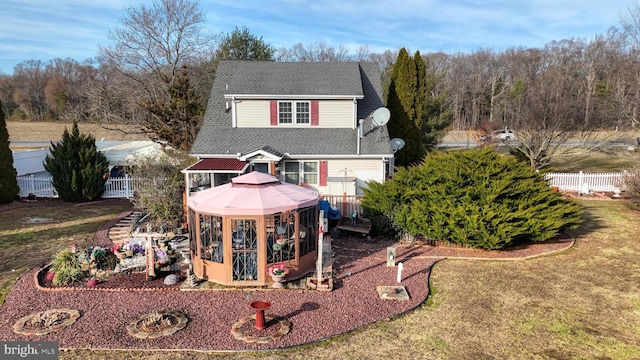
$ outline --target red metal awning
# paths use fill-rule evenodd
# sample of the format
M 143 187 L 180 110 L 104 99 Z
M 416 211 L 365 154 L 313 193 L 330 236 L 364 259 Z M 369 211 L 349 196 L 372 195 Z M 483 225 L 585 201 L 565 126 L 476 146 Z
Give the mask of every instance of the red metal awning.
M 188 171 L 205 171 L 228 172 L 236 172 L 241 173 L 248 165 L 248 163 L 238 160 L 234 158 L 205 158 L 200 160 L 196 163 L 185 170 Z

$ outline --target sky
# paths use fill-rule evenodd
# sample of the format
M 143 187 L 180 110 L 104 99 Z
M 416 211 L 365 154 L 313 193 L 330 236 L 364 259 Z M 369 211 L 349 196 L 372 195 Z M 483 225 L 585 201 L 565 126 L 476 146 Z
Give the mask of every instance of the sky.
M 247 27 L 252 35 L 259 37 L 276 48 L 289 48 L 298 43 L 306 45 L 322 42 L 336 48 L 343 46 L 355 53 L 361 45 L 367 45 L 370 52 L 379 53 L 404 47 L 411 52 L 471 53 L 479 49 L 499 51 L 514 47 L 541 48 L 553 40 L 574 39 L 591 40 L 596 34 L 605 34 L 610 27 L 619 27 L 620 16 L 626 13 L 635 0 L 351 0 L 200 0 L 201 9 L 206 15 L 206 30 L 212 34 L 229 33 L 237 28 Z M 81 62 L 98 54 L 98 46 L 110 46 L 108 33 L 120 25 L 126 7 L 152 3 L 152 0 L 1 0 L 0 14 L 0 73 L 12 74 L 15 65 L 28 60 L 48 61 L 57 58 L 71 58 Z

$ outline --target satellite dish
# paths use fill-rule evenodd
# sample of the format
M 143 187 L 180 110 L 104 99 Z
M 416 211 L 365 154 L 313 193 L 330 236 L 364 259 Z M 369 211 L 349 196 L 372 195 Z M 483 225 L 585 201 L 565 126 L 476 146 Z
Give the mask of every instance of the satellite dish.
M 371 115 L 372 119 L 372 124 L 377 127 L 380 127 L 388 123 L 388 122 L 390 118 L 390 112 L 387 108 L 383 107 L 381 107 L 374 111 L 375 112 Z
M 395 154 L 395 152 L 402 149 L 405 145 L 405 141 L 402 139 L 398 138 L 394 138 L 390 140 L 390 145 Z

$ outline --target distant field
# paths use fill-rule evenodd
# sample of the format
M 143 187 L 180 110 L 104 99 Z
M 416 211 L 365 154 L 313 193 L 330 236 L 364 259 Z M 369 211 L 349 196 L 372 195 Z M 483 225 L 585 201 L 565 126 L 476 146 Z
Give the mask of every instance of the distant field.
M 7 127 L 10 141 L 55 141 L 60 140 L 66 127 L 71 132 L 72 123 L 52 122 L 11 122 L 7 121 Z M 140 133 L 140 125 L 134 125 L 111 124 L 102 126 L 94 123 L 79 123 L 78 126 L 81 133 L 87 134 L 91 134 L 98 140 L 103 139 L 112 141 L 135 140 L 150 140 L 147 136 Z

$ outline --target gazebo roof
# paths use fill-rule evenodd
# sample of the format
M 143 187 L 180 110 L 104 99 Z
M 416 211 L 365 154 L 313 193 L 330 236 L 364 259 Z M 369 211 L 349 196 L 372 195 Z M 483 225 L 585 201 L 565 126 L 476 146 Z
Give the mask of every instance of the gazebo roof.
M 220 215 L 264 215 L 316 205 L 318 201 L 318 192 L 299 186 L 282 182 L 275 176 L 255 171 L 250 173 L 233 178 L 231 183 L 198 192 L 187 200 L 188 207 L 198 212 Z

